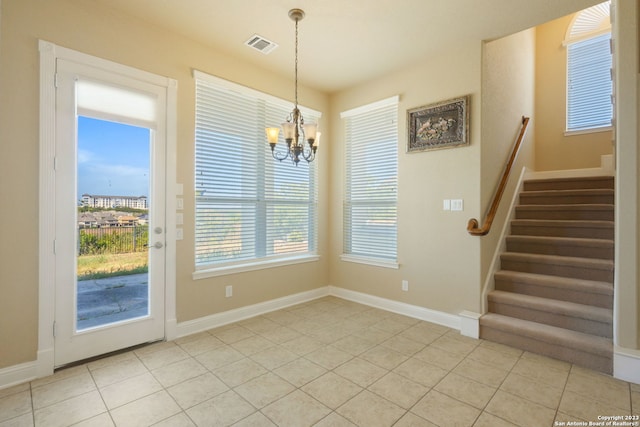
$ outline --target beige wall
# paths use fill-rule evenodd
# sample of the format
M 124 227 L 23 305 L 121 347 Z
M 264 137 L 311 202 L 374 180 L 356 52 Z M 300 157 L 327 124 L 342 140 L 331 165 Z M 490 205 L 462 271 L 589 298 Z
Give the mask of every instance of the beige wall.
M 455 47 L 438 58 L 345 91 L 332 97 L 332 120 L 331 195 L 331 284 L 348 289 L 455 314 L 465 309 L 478 312 L 479 304 L 480 239 L 467 235 L 466 226 L 468 218 L 479 214 L 480 142 L 480 101 L 481 45 L 479 41 Z M 389 97 L 395 95 L 400 95 L 398 118 L 399 130 L 398 153 L 398 260 L 401 267 L 397 270 L 342 261 L 342 211 L 344 176 L 344 125 L 338 116 L 340 112 Z M 407 154 L 406 110 L 467 94 L 471 95 L 470 116 L 470 146 Z M 464 199 L 464 212 L 446 212 L 442 210 L 442 199 Z M 401 280 L 409 280 L 409 292 L 401 291 Z
M 562 43 L 573 16 L 569 15 L 544 24 L 537 27 L 536 54 L 536 121 L 535 125 L 536 139 L 536 170 L 543 171 L 600 167 L 600 156 L 612 153 L 612 131 L 566 136 L 564 134 L 566 123 L 566 49 Z
M 326 214 L 320 215 L 319 234 L 319 251 L 322 261 L 260 271 L 195 281 L 191 277 L 194 267 L 194 196 L 193 192 L 194 148 L 194 82 L 191 75 L 192 67 L 286 99 L 292 98 L 292 81 L 228 58 L 221 53 L 182 37 L 90 2 L 73 0 L 3 0 L 1 13 L 0 78 L 0 191 L 2 203 L 0 220 L 0 368 L 36 359 L 38 324 L 38 150 L 39 78 L 38 39 L 43 39 L 68 48 L 178 80 L 178 114 L 177 181 L 184 184 L 184 240 L 177 243 L 177 315 L 180 322 L 328 285 L 327 226 Z M 326 113 L 321 123 L 328 123 L 328 97 L 322 93 L 301 87 L 301 104 Z M 322 149 L 319 156 L 320 177 L 320 212 L 327 212 L 328 152 Z M 224 298 L 224 285 L 234 285 L 234 297 Z
M 510 203 L 523 167 L 535 170 L 535 119 L 534 115 L 535 65 L 535 29 L 531 29 L 486 43 L 483 50 L 482 77 L 482 130 L 480 191 L 481 195 L 482 218 L 477 218 L 482 223 L 497 187 L 520 130 L 523 116 L 530 117 L 527 132 L 514 165 L 491 231 L 487 236 L 481 237 L 481 276 L 484 281 L 491 272 L 490 267 L 496 249 L 500 244 L 499 238 L 504 223 L 509 212 Z

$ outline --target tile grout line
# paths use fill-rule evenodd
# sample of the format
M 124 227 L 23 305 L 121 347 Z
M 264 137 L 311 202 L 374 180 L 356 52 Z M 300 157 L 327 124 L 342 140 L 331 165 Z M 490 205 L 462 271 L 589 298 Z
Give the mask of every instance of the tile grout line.
M 108 415 L 110 419 L 114 426 L 116 425 L 115 421 L 112 416 L 111 411 L 106 402 L 102 393 L 101 389 L 99 388 L 92 371 L 88 368 L 88 363 L 87 366 L 87 370 L 101 399 Z M 93 418 L 94 417 L 91 417 L 86 420 Z
M 516 361 L 510 369 L 505 377 L 500 383 L 500 384 L 485 405 L 482 410 L 480 414 L 473 424 L 475 424 L 483 413 L 487 413 L 506 422 L 511 423 L 511 421 L 507 420 L 500 416 L 487 411 L 485 410 L 489 404 L 494 398 L 508 377 L 512 374 L 514 369 L 518 362 L 522 359 L 525 352 L 521 350 L 521 352 Z M 529 399 L 524 399 L 527 400 Z
M 262 317 L 266 320 L 273 322 L 279 326 L 272 329 L 262 330 L 262 326 L 256 323 L 255 330 L 249 326 L 245 326 L 242 322 L 250 321 L 252 319 L 246 319 L 241 322 L 235 322 L 227 326 L 233 325 L 237 327 L 241 327 L 252 334 L 251 336 L 235 342 L 228 344 L 218 338 L 209 331 L 202 331 L 208 333 L 204 338 L 211 337 L 219 340 L 222 344 L 213 348 L 216 349 L 223 345 L 236 351 L 243 356 L 240 360 L 249 360 L 265 369 L 265 373 L 232 387 L 216 375 L 213 370 L 205 366 L 193 355 L 184 348 L 176 340 L 168 342 L 174 344 L 169 348 L 159 348 L 155 351 L 171 350 L 174 346 L 181 350 L 186 355 L 183 359 L 171 361 L 156 368 L 160 369 L 185 360 L 190 360 L 194 361 L 204 368 L 206 372 L 212 375 L 228 388 L 228 391 L 232 391 L 254 408 L 254 412 L 239 420 L 234 421 L 235 424 L 252 416 L 258 412 L 267 419 L 277 424 L 276 421 L 270 418 L 262 411 L 267 407 L 292 394 L 299 391 L 310 397 L 311 399 L 330 410 L 325 416 L 314 422 L 317 423 L 334 414 L 341 417 L 337 410 L 347 404 L 358 396 L 362 395 L 365 390 L 389 403 L 402 409 L 403 411 L 402 415 L 391 424 L 396 424 L 410 413 L 421 418 L 423 418 L 412 412 L 411 412 L 424 397 L 436 389 L 456 368 L 466 361 L 473 361 L 482 365 L 490 367 L 494 366 L 471 357 L 474 352 L 480 348 L 484 348 L 498 352 L 505 355 L 510 354 L 487 346 L 482 346 L 484 340 L 477 340 L 472 350 L 465 354 L 463 358 L 450 368 L 443 369 L 447 373 L 432 386 L 427 388 L 426 392 L 420 396 L 414 404 L 407 409 L 370 389 L 376 383 L 389 374 L 394 373 L 410 381 L 414 381 L 410 378 L 399 374 L 394 371 L 399 366 L 408 361 L 413 359 L 434 367 L 441 369 L 440 367 L 429 362 L 416 357 L 417 354 L 429 348 L 437 349 L 446 353 L 450 353 L 446 348 L 442 348 L 437 345 L 432 345 L 438 340 L 451 334 L 453 330 L 447 327 L 443 333 L 437 332 L 438 337 L 426 344 L 422 341 L 410 338 L 404 334 L 413 327 L 419 325 L 423 322 L 429 324 L 428 322 L 417 319 L 413 322 L 404 322 L 399 320 L 394 316 L 401 316 L 394 313 L 381 314 L 379 309 L 373 308 L 367 306 L 368 309 L 355 312 L 347 316 L 342 316 L 334 323 L 311 329 L 303 328 L 305 332 L 289 327 L 288 323 L 282 323 L 272 320 L 265 316 L 257 316 L 255 319 Z M 349 382 L 361 388 L 361 390 L 334 409 L 326 405 L 314 396 L 308 394 L 302 388 L 328 373 L 332 373 Z M 236 388 L 256 378 L 259 378 L 270 373 L 293 387 L 293 390 L 260 408 L 258 408 L 235 391 Z M 259 337 L 273 345 L 267 348 L 277 347 L 288 351 L 296 355 L 293 360 L 272 368 L 268 368 L 250 357 L 258 353 L 245 354 L 233 346 L 235 344 L 251 337 Z M 381 347 L 391 351 L 395 348 L 382 345 L 397 337 L 412 341 L 420 346 L 419 351 L 406 350 L 412 353 L 410 355 L 404 352 L 399 353 L 407 359 L 391 368 L 379 365 L 362 357 L 366 353 L 374 348 Z M 354 360 L 359 360 L 370 364 L 381 369 L 385 372 L 370 384 L 366 386 L 361 386 L 350 379 L 339 374 L 336 370 Z M 325 372 L 299 386 L 291 382 L 274 371 L 298 360 L 304 360 L 308 362 L 321 367 Z M 349 347 L 349 351 L 338 348 L 335 344 L 350 337 L 359 338 L 359 334 L 364 331 L 370 329 L 374 329 L 383 333 L 387 333 L 392 334 L 381 341 L 362 339 L 373 346 L 359 352 L 357 345 Z M 524 355 L 529 352 L 521 351 L 517 358 L 515 363 L 506 371 L 506 375 L 502 378 L 490 397 L 481 409 L 476 407 L 457 398 L 450 396 L 445 392 L 444 395 L 458 402 L 474 408 L 480 411 L 474 420 L 472 424 L 477 423 L 479 419 L 485 412 L 502 420 L 508 421 L 503 418 L 486 411 L 487 406 L 495 397 L 497 393 L 511 375 L 517 375 L 514 371 L 519 362 L 527 359 Z M 311 353 L 327 347 L 330 347 L 349 355 L 348 359 L 329 369 L 308 358 Z M 170 386 L 166 386 L 158 381 L 155 375 L 143 360 L 143 355 L 139 354 L 134 350 L 131 350 L 132 355 L 144 368 L 144 373 L 138 375 L 150 374 L 153 379 L 159 383 L 161 390 L 168 394 L 180 410 L 176 413 L 162 420 L 156 421 L 156 423 L 162 422 L 172 417 L 182 414 L 195 424 L 195 421 L 185 412 L 190 408 L 185 409 L 180 406 L 174 396 L 169 392 L 169 388 L 193 379 L 188 378 Z M 102 389 L 98 387 L 94 372 L 87 363 L 82 370 L 78 370 L 78 372 L 41 385 L 44 386 L 81 375 L 88 372 L 91 377 L 94 388 L 99 394 L 102 402 L 112 422 L 115 424 L 111 411 L 106 404 Z M 310 308 L 304 313 L 311 313 L 307 316 L 303 317 L 286 310 L 282 311 L 295 316 L 301 321 L 308 322 L 319 316 L 324 318 L 334 310 L 339 311 L 339 306 L 329 309 L 319 309 L 316 307 L 312 310 L 312 303 L 307 303 L 296 307 L 300 310 Z M 316 341 L 322 345 L 318 348 L 302 354 L 290 350 L 283 345 L 289 342 L 302 337 L 305 337 Z M 569 363 L 569 370 L 564 380 L 558 403 L 555 405 L 554 420 L 562 413 L 559 410 L 565 395 L 572 374 L 579 375 L 576 365 Z M 299 335 L 294 338 L 288 339 L 282 342 L 278 342 L 274 339 L 268 338 L 263 335 L 273 330 L 282 327 L 288 327 Z M 332 340 L 328 343 L 324 340 L 320 340 L 314 337 L 314 333 L 330 327 L 340 328 L 340 337 L 336 340 Z M 371 313 L 370 321 L 375 320 L 375 323 L 369 324 L 369 322 L 358 323 L 357 329 L 351 329 L 346 324 L 349 319 L 356 321 L 355 317 L 373 310 L 377 310 Z M 28 385 L 29 398 L 31 409 L 31 418 L 34 426 L 35 424 L 34 390 L 34 381 L 30 381 Z M 632 415 L 634 410 L 633 401 L 633 392 L 631 383 L 625 381 L 625 387 L 629 400 L 629 407 Z M 513 393 L 504 391 L 525 401 L 545 407 L 545 405 Z M 546 382 L 531 378 L 524 377 L 527 381 L 541 385 L 547 385 Z M 153 393 L 139 397 L 118 407 L 123 406 L 152 395 Z M 483 382 L 461 375 L 464 379 L 481 384 L 485 384 Z M 389 326 L 386 330 L 382 326 L 385 321 L 395 322 Z M 237 363 L 239 361 L 233 361 L 219 366 L 219 368 Z M 129 378 L 125 378 L 108 385 L 105 387 L 122 382 Z M 90 419 L 104 413 L 100 413 L 88 418 Z M 111 366 L 116 363 L 105 365 L 104 368 Z M 57 402 L 44 407 L 51 406 L 61 402 Z M 450 335 L 449 339 L 458 339 Z M 345 336 L 341 334 L 348 330 Z M 61 401 L 63 402 L 72 398 L 68 398 Z M 345 342 L 345 345 L 349 346 L 349 342 Z M 206 351 L 198 354 L 204 354 L 209 351 Z M 14 418 L 25 416 L 20 415 Z M 340 327 L 343 323 L 344 328 Z M 84 394 L 91 393 L 86 391 Z M 149 355 L 156 351 L 148 353 Z M 218 393 L 217 396 L 223 393 Z
M 29 383 L 29 391 L 31 407 L 31 415 L 33 426 L 36 426 L 35 413 L 35 411 L 33 399 L 33 386 L 31 380 Z

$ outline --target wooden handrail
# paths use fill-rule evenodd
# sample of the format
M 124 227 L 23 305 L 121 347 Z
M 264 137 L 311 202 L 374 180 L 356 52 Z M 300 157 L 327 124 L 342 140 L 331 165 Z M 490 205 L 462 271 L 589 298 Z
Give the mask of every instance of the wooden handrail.
M 483 236 L 488 234 L 498 209 L 499 204 L 505 189 L 510 173 L 512 167 L 516 159 L 529 122 L 529 117 L 523 116 L 521 129 L 517 140 L 516 141 L 510 157 L 506 166 L 500 182 L 493 199 L 483 225 L 481 228 L 478 228 L 479 224 L 478 220 L 474 218 L 470 219 L 467 226 L 467 230 L 471 235 L 478 236 Z

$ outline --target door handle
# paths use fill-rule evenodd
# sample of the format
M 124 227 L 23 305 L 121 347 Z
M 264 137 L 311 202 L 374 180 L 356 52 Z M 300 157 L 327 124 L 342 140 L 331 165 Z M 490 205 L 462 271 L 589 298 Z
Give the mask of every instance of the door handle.
M 161 242 L 157 242 L 152 245 L 147 245 L 147 247 L 161 249 L 163 247 L 163 243 Z

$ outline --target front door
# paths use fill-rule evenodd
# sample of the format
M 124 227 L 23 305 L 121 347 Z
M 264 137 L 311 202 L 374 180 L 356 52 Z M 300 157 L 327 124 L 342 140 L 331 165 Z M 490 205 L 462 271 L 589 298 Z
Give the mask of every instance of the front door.
M 164 338 L 165 258 L 165 173 L 166 139 L 165 124 L 166 96 L 164 88 L 102 69 L 58 58 L 56 65 L 56 142 L 55 167 L 56 175 L 55 208 L 56 228 L 55 251 L 55 367 L 135 345 Z

